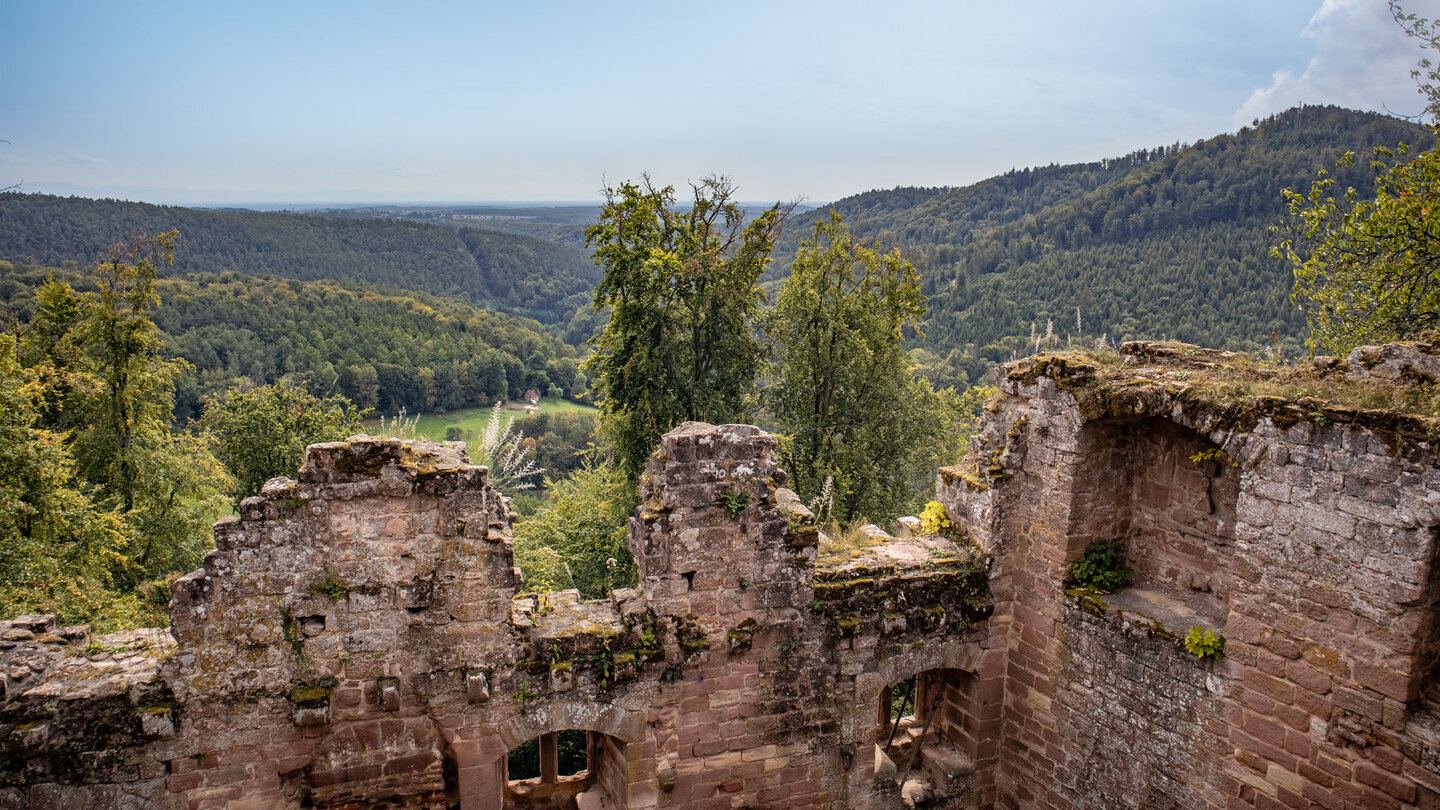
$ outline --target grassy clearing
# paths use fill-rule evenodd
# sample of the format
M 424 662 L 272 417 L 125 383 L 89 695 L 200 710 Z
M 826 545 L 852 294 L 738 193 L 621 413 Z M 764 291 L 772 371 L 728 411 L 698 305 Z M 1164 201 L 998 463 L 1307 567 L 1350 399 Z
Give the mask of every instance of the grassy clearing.
M 477 438 L 483 434 L 491 415 L 492 407 L 488 406 L 418 416 L 415 435 L 435 441 L 444 441 L 448 427 L 456 427 L 463 431 L 467 431 Z M 596 408 L 566 400 L 543 399 L 534 413 L 579 412 L 598 412 Z M 503 410 L 504 415 L 513 417 L 518 421 L 529 415 L 526 411 L 508 407 Z M 376 429 L 379 425 L 378 418 L 362 422 L 367 430 Z

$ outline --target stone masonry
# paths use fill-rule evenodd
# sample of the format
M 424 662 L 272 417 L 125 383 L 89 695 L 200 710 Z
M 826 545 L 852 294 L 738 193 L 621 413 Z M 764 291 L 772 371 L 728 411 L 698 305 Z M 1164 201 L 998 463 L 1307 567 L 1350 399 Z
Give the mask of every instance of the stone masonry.
M 171 630 L 89 639 L 84 628 L 55 628 L 50 617 L 20 617 L 0 631 L 9 677 L 1 723 L 0 808 L 240 808 L 755 807 L 899 807 L 902 783 L 931 797 L 929 806 L 976 806 L 989 786 L 976 765 L 993 762 L 1003 660 L 989 638 L 987 561 L 970 547 L 940 537 L 901 539 L 876 534 L 833 569 L 816 570 L 819 531 L 775 464 L 776 438 L 750 426 L 689 424 L 669 433 L 640 482 L 643 502 L 630 527 L 641 587 L 585 604 L 576 593 L 524 594 L 513 562 L 508 502 L 488 484 L 486 468 L 468 465 L 462 445 L 357 438 L 311 447 L 297 480 L 275 479 L 216 528 L 216 551 L 174 586 Z M 912 717 L 892 752 L 913 751 L 904 776 L 877 745 L 891 728 L 877 710 L 891 686 L 915 674 L 964 685 L 933 703 L 937 717 L 922 742 Z M 538 736 L 542 752 L 567 728 L 588 732 L 590 759 L 582 776 L 507 780 L 506 751 Z
M 1342 808 L 1440 807 L 1440 698 L 1436 689 L 1440 518 L 1440 421 L 1307 398 L 1252 394 L 1237 386 L 1244 373 L 1263 383 L 1266 370 L 1239 371 L 1243 358 L 1176 344 L 1127 344 L 1112 368 L 1075 355 L 1033 357 L 1002 369 L 999 395 L 965 465 L 941 471 L 941 498 L 995 562 L 991 582 L 996 608 L 992 622 L 1009 624 L 1003 730 L 996 779 L 1000 807 L 1085 807 Z M 1440 346 L 1412 344 L 1358 349 L 1347 362 L 1323 358 L 1303 372 L 1310 383 L 1359 391 L 1398 380 L 1433 392 Z M 1135 583 L 1110 597 L 1066 590 L 1067 567 L 1097 540 L 1121 540 L 1135 569 Z M 1219 632 L 1228 639 L 1219 658 L 1191 656 L 1181 640 L 1192 626 Z
M 596 808 L 1110 808 L 1440 808 L 1440 568 L 1440 464 L 1437 420 L 1245 390 L 1226 380 L 1266 377 L 1239 357 L 1173 344 L 1126 344 L 1117 360 L 1051 354 L 1009 364 L 965 462 L 941 471 L 937 487 L 955 530 L 894 538 L 874 528 L 828 539 L 776 466 L 776 439 L 753 426 L 688 423 L 665 435 L 643 476 L 629 543 L 640 569 L 639 587 L 586 603 L 574 592 L 530 594 L 513 564 L 510 505 L 459 445 L 366 438 L 312 446 L 295 480 L 275 479 L 216 528 L 216 549 L 172 590 L 172 628 L 100 636 L 35 615 L 0 623 L 0 808 Z M 1314 364 L 1314 377 L 1359 391 L 1435 384 L 1437 346 L 1400 344 Z M 1071 588 L 1068 567 L 1096 540 L 1123 544 L 1135 581 L 1111 595 Z M 569 776 L 556 771 L 557 732 L 583 732 L 586 768 Z M 541 776 L 511 779 L 506 752 L 537 739 Z M 1183 643 L 1191 627 L 1225 636 L 1221 654 L 1198 658 Z

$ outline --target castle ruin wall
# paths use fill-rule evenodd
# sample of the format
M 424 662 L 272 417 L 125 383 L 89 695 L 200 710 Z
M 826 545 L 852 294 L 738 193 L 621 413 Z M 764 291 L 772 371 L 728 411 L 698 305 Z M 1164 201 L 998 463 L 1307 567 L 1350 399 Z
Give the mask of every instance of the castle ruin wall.
M 1127 344 L 1116 367 L 1075 355 L 1047 355 L 1008 365 L 965 463 L 941 471 L 936 489 L 958 533 L 895 538 L 872 529 L 850 545 L 828 542 L 776 463 L 777 439 L 752 426 L 688 423 L 666 435 L 643 475 L 629 539 L 640 584 L 588 603 L 572 592 L 529 594 L 514 566 L 509 503 L 458 445 L 364 438 L 313 446 L 295 480 L 277 479 L 216 527 L 216 549 L 172 590 L 172 628 L 99 636 L 34 615 L 0 623 L 0 808 L 319 808 L 363 810 L 518 807 L 1425 808 L 1440 806 L 1440 569 L 1440 469 L 1434 420 L 1308 400 L 1216 393 L 1201 378 L 1224 373 L 1232 356 L 1173 344 Z M 1430 374 L 1435 347 L 1395 346 L 1333 362 L 1324 371 L 1370 386 Z M 1073 587 L 1069 568 L 1096 541 L 1119 541 L 1135 569 L 1134 582 L 1108 595 Z M 569 777 L 556 772 L 557 734 L 582 731 L 588 768 Z M 541 776 L 511 779 L 506 754 L 535 739 Z M 1185 645 L 1192 627 L 1225 637 L 1218 655 L 1198 656 Z M 892 697 L 914 678 L 907 718 L 893 722 Z

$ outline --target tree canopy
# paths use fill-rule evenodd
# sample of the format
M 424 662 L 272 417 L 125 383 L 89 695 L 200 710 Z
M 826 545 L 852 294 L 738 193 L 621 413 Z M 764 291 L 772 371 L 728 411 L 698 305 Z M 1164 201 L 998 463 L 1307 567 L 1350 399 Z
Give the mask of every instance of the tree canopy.
M 743 420 L 752 411 L 755 370 L 763 351 L 752 326 L 762 295 L 757 285 L 790 207 L 777 204 L 747 222 L 744 210 L 734 201 L 734 186 L 724 177 L 709 177 L 693 185 L 689 208 L 677 208 L 674 187 L 656 188 L 648 178 L 607 189 L 599 221 L 585 232 L 604 277 L 595 291 L 594 306 L 610 308 L 610 320 L 593 343 L 595 354 L 584 365 L 600 401 L 602 430 L 614 449 L 621 468 L 637 476 L 662 434 L 687 419 L 721 423 Z
M 277 383 L 248 389 L 237 388 L 207 397 L 200 425 L 215 439 L 217 454 L 236 480 L 230 503 L 237 510 L 242 499 L 256 494 L 268 479 L 279 476 L 293 476 L 304 461 L 305 448 L 312 443 L 342 440 L 361 431 L 360 419 L 364 415 L 342 396 L 319 397 L 309 392 L 304 384 L 295 387 Z
M 3 496 L 20 521 L 0 527 L 12 556 L 0 564 L 34 591 L 30 598 L 0 592 L 0 601 L 59 612 L 68 620 L 91 620 L 110 625 L 138 620 L 145 607 L 136 595 L 147 590 L 163 601 L 168 590 L 160 581 L 165 575 L 193 570 L 212 541 L 210 529 L 232 481 L 212 452 L 208 436 L 174 428 L 172 414 L 176 378 L 190 370 L 186 362 L 168 356 L 150 315 L 160 303 L 154 287 L 159 268 L 167 265 L 175 234 L 135 235 L 113 247 L 89 274 L 95 292 L 79 293 L 66 284 L 50 279 L 37 292 L 38 311 L 8 341 L 3 369 L 7 416 L 0 455 L 16 467 L 4 476 L 19 484 Z
M 1407 161 L 1408 148 L 1404 145 L 1397 149 L 1376 149 L 1376 197 L 1362 200 L 1352 187 L 1336 198 L 1333 178 L 1325 176 L 1313 183 L 1307 195 L 1287 190 L 1291 227 L 1275 252 L 1292 263 L 1295 278 L 1294 300 L 1306 314 L 1311 331 L 1310 344 L 1341 356 L 1357 345 L 1404 339 L 1440 327 L 1440 185 L 1440 150 L 1433 148 Z
M 1426 100 L 1430 134 L 1424 139 L 1430 148 L 1413 156 L 1410 145 L 1376 146 L 1370 166 L 1375 176 L 1373 198 L 1351 187 L 1337 193 L 1337 180 L 1323 170 L 1305 194 L 1285 189 L 1288 216 L 1274 254 L 1289 261 L 1294 273 L 1293 299 L 1305 313 L 1310 329 L 1309 345 L 1343 355 L 1356 346 L 1414 337 L 1440 327 L 1440 156 L 1440 73 L 1427 57 L 1413 73 Z M 1433 51 L 1440 51 L 1440 28 L 1432 21 L 1405 13 L 1398 2 L 1391 0 L 1390 9 L 1407 34 Z M 1346 152 L 1337 165 L 1343 169 L 1354 164 L 1354 152 Z
M 935 392 L 928 381 L 914 373 L 910 356 L 903 350 L 904 330 L 914 325 L 924 313 L 926 301 L 916 269 L 895 250 L 885 251 L 879 242 L 854 241 L 838 212 L 831 211 L 829 219 L 816 225 L 812 238 L 802 241 L 791 272 L 764 323 L 775 354 L 767 369 L 764 402 L 784 435 L 781 459 L 802 499 L 814 498 L 827 487 L 834 497 L 834 516 L 844 522 L 861 516 L 887 521 L 912 505 L 918 490 L 916 476 L 933 472 L 935 451 L 955 429 L 962 412 L 954 391 Z

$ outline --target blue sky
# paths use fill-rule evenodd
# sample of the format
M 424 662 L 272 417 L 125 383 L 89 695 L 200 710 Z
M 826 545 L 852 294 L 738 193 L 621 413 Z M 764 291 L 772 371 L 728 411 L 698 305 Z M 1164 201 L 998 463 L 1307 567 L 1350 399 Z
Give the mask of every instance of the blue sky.
M 896 185 L 965 185 L 1014 167 L 1089 160 L 1234 130 L 1251 119 L 1304 102 L 1413 113 L 1421 106 L 1408 71 L 1423 53 L 1390 20 L 1385 0 L 1115 0 L 1000 2 L 651 2 L 375 3 L 365 2 L 125 3 L 7 0 L 0 4 L 0 139 L 0 186 L 178 202 L 258 202 L 593 199 L 601 187 L 646 172 L 669 184 L 718 172 L 735 178 L 744 199 L 830 199 Z M 1440 17 L 1440 0 L 1411 0 L 1407 8 Z

